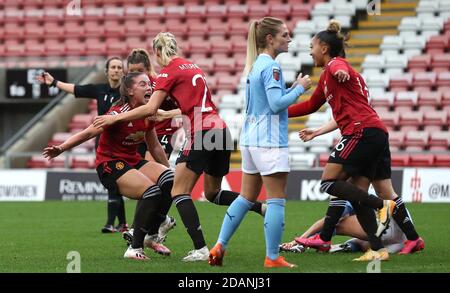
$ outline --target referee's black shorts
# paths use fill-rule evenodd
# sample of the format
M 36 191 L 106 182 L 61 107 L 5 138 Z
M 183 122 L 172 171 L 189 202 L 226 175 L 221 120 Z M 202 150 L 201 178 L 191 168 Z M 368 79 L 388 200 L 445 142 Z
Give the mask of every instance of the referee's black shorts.
M 344 135 L 332 151 L 327 162 L 343 165 L 344 171 L 350 176 L 363 176 L 372 180 L 379 180 L 391 178 L 391 156 L 390 152 L 388 134 L 381 129 L 377 128 L 366 128 L 349 135 Z

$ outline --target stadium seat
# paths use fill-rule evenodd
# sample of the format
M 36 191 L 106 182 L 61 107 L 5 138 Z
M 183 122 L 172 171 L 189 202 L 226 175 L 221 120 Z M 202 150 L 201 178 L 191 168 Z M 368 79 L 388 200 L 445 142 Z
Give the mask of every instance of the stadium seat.
M 447 113 L 443 111 L 425 111 L 424 113 L 423 120 L 423 124 L 425 125 L 429 125 L 444 126 L 448 125 L 447 122 Z
M 416 167 L 432 167 L 434 162 L 434 154 L 412 154 L 410 155 L 409 166 Z
M 410 73 L 404 73 L 406 74 L 391 77 L 389 81 L 389 86 L 391 91 L 396 92 L 404 91 L 408 91 L 409 89 L 412 85 L 413 75 Z
M 417 128 L 423 124 L 423 113 L 419 112 L 401 112 L 400 114 L 399 123 L 402 127 L 405 126 L 413 126 Z
M 392 153 L 391 156 L 391 165 L 397 167 L 401 167 L 408 166 L 410 157 L 409 154 L 399 153 Z
M 432 70 L 435 72 L 448 72 L 450 69 L 450 53 L 446 53 L 448 54 L 439 54 L 433 55 L 431 65 Z
M 27 168 L 33 169 L 40 168 L 49 168 L 50 166 L 50 162 L 41 155 L 34 155 L 28 160 L 27 164 Z
M 414 76 L 413 83 L 414 87 L 421 87 L 430 89 L 435 86 L 437 76 L 435 72 L 418 72 L 414 74 Z
M 391 127 L 394 128 L 398 126 L 399 122 L 399 118 L 400 114 L 397 112 L 387 112 L 382 114 L 382 117 L 380 114 L 380 117 L 383 122 L 387 127 Z
M 430 148 L 433 147 L 441 147 L 445 150 L 448 150 L 450 146 L 450 133 L 442 131 L 443 132 L 433 132 L 430 134 L 430 138 L 429 142 Z
M 410 131 L 406 133 L 404 141 L 405 148 L 412 147 L 418 147 L 422 149 L 424 149 L 428 144 L 429 135 L 427 132 L 421 131 Z
M 399 92 L 395 95 L 394 104 L 395 107 L 403 106 L 404 107 L 410 107 L 410 108 L 416 105 L 417 104 L 418 96 L 417 92 L 412 91 L 409 91 L 405 92 Z
M 450 87 L 450 72 L 448 71 L 444 72 L 442 72 L 438 73 L 437 82 L 436 80 L 436 85 L 439 87 Z
M 423 55 L 415 56 L 410 59 L 409 58 L 408 67 L 408 71 L 412 73 L 419 72 L 423 72 L 427 71 L 431 64 L 431 55 L 427 54 Z
M 84 154 L 82 155 L 73 155 L 71 159 L 70 166 L 71 168 L 76 169 L 95 169 L 95 155 L 93 154 Z
M 434 166 L 439 167 L 450 167 L 450 154 L 437 154 L 436 153 L 435 158 Z
M 422 91 L 424 92 L 420 92 L 418 97 L 417 104 L 419 107 L 422 106 L 434 106 L 432 107 L 440 106 L 441 104 L 442 97 L 442 93 L 438 91 Z
M 405 136 L 405 133 L 401 131 L 393 131 L 389 132 L 389 144 L 391 148 L 391 152 L 394 149 L 399 149 L 403 147 L 404 140 Z
M 92 121 L 93 118 L 91 114 L 77 114 L 73 116 L 72 120 L 69 124 L 69 129 L 84 129 L 91 125 Z

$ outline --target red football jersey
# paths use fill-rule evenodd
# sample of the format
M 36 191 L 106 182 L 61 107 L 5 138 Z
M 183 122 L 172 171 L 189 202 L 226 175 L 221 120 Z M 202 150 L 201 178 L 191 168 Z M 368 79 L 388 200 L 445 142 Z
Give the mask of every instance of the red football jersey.
M 379 128 L 387 132 L 386 128 L 375 111 L 369 104 L 369 96 L 368 89 L 362 76 L 351 67 L 345 59 L 337 57 L 330 60 L 324 69 L 320 77 L 319 83 L 310 100 L 289 107 L 289 117 L 304 115 L 308 108 L 317 109 L 327 101 L 332 108 L 333 116 L 340 130 L 342 135 L 350 135 L 361 129 L 368 128 Z M 344 70 L 349 73 L 350 79 L 342 83 L 338 82 L 334 75 L 339 70 Z
M 172 124 L 172 119 L 166 119 L 155 124 L 155 128 L 157 135 L 157 136 L 166 135 L 172 135 L 179 127 L 174 125 L 173 127 Z M 166 111 L 171 110 L 179 108 L 178 107 L 172 99 L 173 98 L 167 97 L 162 103 L 159 108 Z M 156 77 L 153 77 L 149 75 L 150 76 L 148 76 L 152 84 L 152 91 L 153 91 L 156 85 Z
M 145 133 L 153 128 L 154 128 L 154 122 L 147 119 L 140 119 L 129 122 L 118 123 L 104 129 L 104 132 L 101 134 L 98 147 L 96 151 L 96 166 L 97 166 L 106 161 L 117 160 L 119 159 L 124 161 L 131 165 L 138 163 L 142 158 L 137 151 L 138 145 L 145 141 Z M 117 115 L 132 110 L 127 102 L 126 104 L 119 106 L 112 106 L 106 115 Z
M 199 131 L 213 129 L 222 129 L 227 127 L 218 114 L 217 109 L 211 99 L 211 94 L 207 86 L 203 71 L 195 64 L 183 58 L 174 58 L 167 66 L 162 69 L 157 77 L 155 90 L 163 90 L 172 98 L 173 98 L 183 114 L 189 118 L 189 121 L 183 120 L 183 126 L 186 130 L 186 133 L 192 134 Z

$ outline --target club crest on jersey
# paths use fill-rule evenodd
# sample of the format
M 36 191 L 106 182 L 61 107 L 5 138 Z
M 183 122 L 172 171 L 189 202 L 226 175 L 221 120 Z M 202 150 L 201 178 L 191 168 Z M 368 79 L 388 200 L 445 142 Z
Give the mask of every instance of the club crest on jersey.
M 277 81 L 281 80 L 280 79 L 280 70 L 277 68 L 273 68 L 273 78 Z
M 115 166 L 116 169 L 118 170 L 122 170 L 124 167 L 124 163 L 122 162 L 117 162 Z

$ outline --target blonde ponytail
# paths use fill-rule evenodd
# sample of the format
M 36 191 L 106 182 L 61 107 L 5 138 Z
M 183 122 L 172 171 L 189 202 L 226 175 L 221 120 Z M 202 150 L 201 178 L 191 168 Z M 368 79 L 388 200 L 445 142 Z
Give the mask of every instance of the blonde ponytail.
M 173 34 L 172 34 L 168 32 L 160 32 L 153 40 L 153 48 L 154 52 L 159 51 L 161 57 L 162 65 L 165 66 L 169 63 L 172 57 L 178 55 L 178 47 L 177 42 Z
M 250 72 L 255 61 L 258 55 L 266 46 L 266 36 L 270 34 L 270 35 L 274 36 L 281 31 L 281 28 L 284 23 L 281 19 L 270 17 L 265 17 L 260 20 L 253 20 L 250 25 L 248 34 L 247 43 L 247 52 L 246 63 L 243 74 L 246 75 Z
M 248 34 L 247 43 L 247 51 L 246 62 L 243 75 L 247 75 L 250 72 L 258 54 L 258 51 L 256 41 L 256 28 L 258 24 L 258 20 L 253 20 L 250 25 Z

